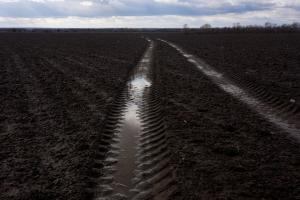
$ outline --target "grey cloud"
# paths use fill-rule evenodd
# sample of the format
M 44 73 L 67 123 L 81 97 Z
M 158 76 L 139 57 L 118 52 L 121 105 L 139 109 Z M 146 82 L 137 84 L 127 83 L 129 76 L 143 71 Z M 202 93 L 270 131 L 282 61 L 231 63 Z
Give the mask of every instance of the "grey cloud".
M 181 0 L 177 2 L 184 2 L 189 3 L 189 7 L 183 4 L 162 3 L 152 0 L 86 0 L 94 3 L 90 6 L 84 6 L 79 2 L 84 2 L 79 0 L 51 1 L 44 0 L 40 2 L 25 0 L 21 1 L 8 3 L 0 3 L 0 16 L 5 17 L 27 17 L 31 18 L 44 17 L 65 17 L 69 16 L 88 17 L 97 17 L 120 16 L 143 16 L 166 15 L 200 16 L 221 14 L 230 13 L 242 13 L 251 11 L 268 10 L 275 6 L 273 3 L 256 1 L 252 1 L 232 4 L 227 1 L 221 1 L 212 7 L 209 4 L 205 5 L 204 1 L 196 1 L 198 0 L 187 1 Z

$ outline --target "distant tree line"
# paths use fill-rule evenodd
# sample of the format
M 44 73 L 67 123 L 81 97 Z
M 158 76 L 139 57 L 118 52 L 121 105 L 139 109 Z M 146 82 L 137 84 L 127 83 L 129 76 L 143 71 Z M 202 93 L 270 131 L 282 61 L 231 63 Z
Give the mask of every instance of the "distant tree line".
M 267 22 L 263 25 L 250 25 L 244 26 L 239 23 L 234 23 L 232 27 L 213 27 L 209 24 L 205 24 L 200 27 L 201 28 L 188 28 L 188 26 L 186 23 L 183 27 L 183 32 L 189 34 L 187 33 L 191 33 L 195 32 L 198 33 L 217 32 L 215 33 L 221 32 L 219 33 L 228 32 L 300 32 L 300 24 L 299 22 L 295 22 L 291 24 L 285 24 L 279 25 L 269 22 Z
M 34 32 L 41 33 L 94 33 L 117 32 L 144 32 L 148 33 L 165 32 L 182 32 L 186 34 L 195 33 L 214 33 L 235 32 L 239 33 L 246 32 L 300 32 L 300 22 L 295 22 L 291 24 L 286 24 L 278 25 L 267 21 L 264 25 L 250 25 L 244 26 L 239 23 L 235 23 L 230 27 L 214 27 L 207 23 L 198 28 L 189 28 L 188 24 L 184 24 L 182 28 L 170 28 L 166 29 L 162 28 L 0 28 L 0 32 L 19 33 L 36 33 Z

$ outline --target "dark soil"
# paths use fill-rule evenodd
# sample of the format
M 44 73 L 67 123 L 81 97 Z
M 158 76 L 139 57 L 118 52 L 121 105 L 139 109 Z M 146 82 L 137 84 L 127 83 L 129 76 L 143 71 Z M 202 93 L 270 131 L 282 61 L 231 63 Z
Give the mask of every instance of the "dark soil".
M 191 64 L 184 59 L 177 51 L 163 43 L 159 42 L 155 51 L 153 76 L 156 87 L 162 98 L 167 126 L 167 132 L 170 139 L 170 148 L 173 153 L 172 161 L 176 171 L 178 186 L 178 193 L 171 199 L 201 199 L 206 200 L 215 199 L 300 199 L 300 149 L 299 144 L 289 139 L 285 133 L 275 128 L 269 123 L 250 110 L 246 106 L 222 91 L 203 75 Z M 205 49 L 208 43 L 203 38 L 198 45 L 205 43 L 201 49 Z M 261 74 L 266 78 L 270 74 Z M 211 47 L 204 53 L 211 52 Z M 214 58 L 208 54 L 206 58 Z M 223 36 L 210 36 L 214 38 Z M 192 41 L 185 46 L 189 45 Z
M 75 200 L 88 199 L 89 194 L 87 189 L 94 186 L 93 178 L 100 175 L 91 169 L 95 163 L 93 158 L 102 147 L 95 148 L 101 142 L 105 121 L 113 102 L 125 85 L 131 71 L 136 65 L 146 48 L 147 42 L 136 34 L 52 34 L 34 33 L 30 34 L 0 34 L 0 145 L 0 200 Z M 175 50 L 163 43 L 158 42 L 155 51 L 153 67 L 153 80 L 155 88 L 161 96 L 172 156 L 172 163 L 176 171 L 178 193 L 171 199 L 300 199 L 300 146 L 278 129 L 216 86 Z M 229 76 L 236 75 L 245 76 L 286 100 L 295 99 L 297 104 L 300 102 L 299 62 L 300 38 L 299 34 L 170 34 L 159 36 L 176 43 L 191 53 L 196 55 Z
M 39 199 L 48 200 L 53 199 L 57 200 L 62 199 L 73 200 L 85 199 L 88 186 L 93 151 L 92 144 L 97 138 L 101 137 L 103 124 L 109 108 L 114 98 L 124 86 L 130 71 L 136 64 L 144 52 L 147 42 L 137 35 L 127 34 L 1 34 L 0 39 L 1 50 L 0 55 L 0 145 L 0 199 L 15 199 L 32 200 Z
M 205 61 L 212 66 L 218 68 L 221 72 L 225 72 L 230 77 L 237 75 L 244 79 L 248 79 L 267 89 L 276 96 L 281 98 L 285 101 L 296 100 L 296 104 L 300 105 L 300 33 L 248 33 L 208 34 L 182 34 L 176 34 L 160 35 L 165 39 L 174 42 L 192 54 L 197 56 Z

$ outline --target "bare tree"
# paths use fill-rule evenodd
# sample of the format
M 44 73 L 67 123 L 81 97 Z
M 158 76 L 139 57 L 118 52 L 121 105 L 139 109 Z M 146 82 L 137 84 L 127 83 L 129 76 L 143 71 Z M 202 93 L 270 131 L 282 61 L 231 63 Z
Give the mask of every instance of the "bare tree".
M 300 29 L 300 23 L 298 22 L 294 22 L 291 26 L 293 27 L 291 28 Z
M 277 26 L 276 24 L 270 22 L 266 22 L 265 24 L 265 28 L 273 28 Z
M 213 27 L 211 25 L 206 23 L 206 24 L 203 25 L 199 28 L 204 29 L 209 29 Z
M 188 24 L 184 24 L 183 27 L 183 31 L 186 35 L 189 31 L 189 29 Z
M 238 22 L 236 23 L 234 23 L 233 26 L 235 28 L 241 28 L 241 24 Z

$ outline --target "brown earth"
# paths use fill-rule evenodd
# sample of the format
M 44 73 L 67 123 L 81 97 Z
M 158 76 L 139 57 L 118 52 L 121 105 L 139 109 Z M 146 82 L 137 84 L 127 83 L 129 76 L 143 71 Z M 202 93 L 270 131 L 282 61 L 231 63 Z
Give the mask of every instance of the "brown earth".
M 94 183 L 89 179 L 93 173 L 91 169 L 96 149 L 94 143 L 101 140 L 101 136 L 106 117 L 115 98 L 124 86 L 129 75 L 146 49 L 147 42 L 136 34 L 0 34 L 0 45 L 3 49 L 0 53 L 0 145 L 0 199 L 27 200 L 47 199 L 70 200 L 85 199 L 88 195 L 86 189 L 92 187 Z M 154 86 L 161 96 L 172 155 L 172 163 L 176 171 L 178 190 L 173 199 L 300 199 L 300 151 L 299 144 L 288 138 L 286 134 L 250 110 L 246 106 L 222 91 L 173 49 L 159 42 L 155 50 L 153 73 Z M 299 52 L 300 46 L 297 34 L 213 34 L 195 35 L 170 34 L 158 36 L 174 42 L 203 59 L 229 76 L 233 74 L 243 74 L 270 90 L 273 94 L 288 100 L 293 97 L 299 103 Z
M 0 39 L 1 50 L 0 55 L 0 97 L 1 101 L 0 124 L 0 142 L 1 146 L 0 153 L 0 199 L 17 199 L 30 200 L 41 199 L 45 200 L 52 199 L 84 199 L 87 195 L 85 191 L 88 187 L 91 158 L 93 152 L 92 145 L 97 138 L 101 137 L 103 124 L 109 107 L 115 97 L 124 86 L 130 72 L 142 55 L 148 43 L 137 35 L 125 34 L 1 34 Z
M 285 133 L 275 128 L 268 122 L 250 110 L 246 106 L 222 91 L 203 75 L 174 49 L 161 42 L 157 46 L 154 61 L 154 81 L 164 103 L 164 112 L 166 119 L 168 135 L 170 139 L 170 147 L 173 154 L 172 161 L 177 173 L 178 193 L 171 199 L 201 199 L 205 200 L 212 199 L 300 199 L 300 151 L 299 144 L 287 138 Z
M 173 42 L 186 50 L 190 53 L 206 61 L 207 63 L 225 73 L 230 77 L 237 75 L 242 79 L 246 79 L 256 83 L 265 88 L 278 97 L 287 102 L 292 99 L 296 100 L 296 104 L 300 106 L 300 33 L 253 33 L 201 34 L 182 34 L 167 34 L 158 36 Z

